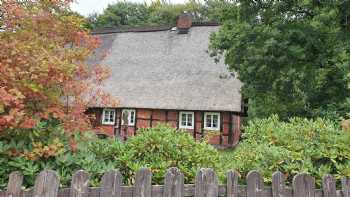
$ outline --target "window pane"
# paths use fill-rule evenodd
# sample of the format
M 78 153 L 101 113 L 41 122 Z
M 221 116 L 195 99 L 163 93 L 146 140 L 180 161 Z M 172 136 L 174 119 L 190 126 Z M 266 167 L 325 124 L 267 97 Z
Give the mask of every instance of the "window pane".
M 213 115 L 213 122 L 212 126 L 215 128 L 218 127 L 218 115 Z
M 186 121 L 186 114 L 182 113 L 182 117 L 181 115 L 182 121 Z
M 104 118 L 105 123 L 106 122 L 110 122 L 109 121 L 110 112 L 109 111 L 105 111 Z
M 192 114 L 188 114 L 188 115 L 187 119 L 188 117 L 187 122 L 187 126 L 192 126 Z
M 187 121 L 186 117 L 187 119 L 186 114 L 182 113 L 181 118 L 181 126 L 186 126 Z
M 114 122 L 114 111 L 110 111 L 110 116 L 109 117 L 110 119 L 109 120 L 110 122 Z
M 187 126 L 192 126 L 192 121 L 188 121 L 187 124 Z
M 206 118 L 206 127 L 211 127 L 211 115 L 207 115 Z
M 130 123 L 133 124 L 134 124 L 135 114 L 134 110 L 133 112 L 132 110 L 130 113 Z

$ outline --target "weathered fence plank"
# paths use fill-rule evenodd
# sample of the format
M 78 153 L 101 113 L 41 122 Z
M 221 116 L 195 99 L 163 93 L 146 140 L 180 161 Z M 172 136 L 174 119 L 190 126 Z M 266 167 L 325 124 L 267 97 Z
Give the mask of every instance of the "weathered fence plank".
M 336 184 L 335 180 L 332 175 L 330 175 L 328 174 L 324 176 L 322 181 L 323 197 L 336 197 Z
M 100 197 L 101 188 L 99 187 L 95 187 L 93 188 L 89 188 L 88 197 Z
M 163 197 L 183 197 L 184 195 L 184 176 L 180 171 L 179 169 L 175 168 L 169 168 L 165 176 L 164 189 L 163 193 Z
M 139 170 L 136 174 L 134 186 L 123 186 L 122 182 L 123 178 L 119 171 L 113 170 L 105 173 L 102 178 L 100 187 L 89 187 L 89 179 L 88 174 L 83 171 L 78 171 L 73 175 L 70 188 L 63 188 L 59 189 L 59 179 L 54 171 L 46 170 L 41 172 L 37 177 L 33 189 L 26 190 L 22 190 L 23 177 L 20 173 L 16 172 L 11 173 L 6 191 L 0 191 L 0 197 L 350 197 L 350 181 L 347 177 L 342 179 L 342 190 L 336 190 L 336 181 L 334 177 L 330 175 L 325 175 L 322 180 L 322 189 L 315 189 L 315 179 L 309 175 L 304 173 L 296 175 L 293 180 L 292 188 L 285 185 L 284 175 L 280 172 L 275 172 L 272 176 L 272 187 L 264 187 L 262 176 L 256 171 L 249 172 L 246 178 L 247 185 L 238 185 L 239 172 L 233 171 L 227 171 L 227 181 L 225 185 L 219 185 L 217 177 L 212 169 L 201 169 L 197 174 L 195 180 L 195 184 L 184 184 L 184 175 L 175 167 L 167 170 L 164 180 L 164 185 L 152 185 L 152 174 L 150 170 L 146 168 Z
M 152 175 L 150 170 L 146 168 L 143 168 L 138 171 L 137 170 L 135 181 L 135 190 L 134 197 L 151 197 L 152 193 Z
M 22 191 L 22 197 L 33 197 L 33 190 L 29 190 L 27 191 Z
M 58 193 L 58 197 L 69 197 L 70 193 L 70 188 L 63 188 L 59 190 Z
M 195 197 L 217 197 L 219 193 L 218 180 L 213 170 L 211 169 L 202 169 L 197 173 L 195 181 Z
M 261 176 L 259 172 L 255 171 L 250 171 L 247 175 L 246 179 L 247 183 L 247 197 L 262 197 L 263 195 L 263 181 Z
M 21 189 L 23 181 L 23 175 L 19 172 L 12 172 L 9 176 L 9 182 L 8 180 L 7 190 L 5 196 L 8 197 L 20 197 L 21 195 Z
M 82 170 L 76 171 L 72 178 L 71 185 L 70 193 L 70 197 L 88 197 L 89 193 L 89 177 L 87 173 Z
M 121 188 L 122 184 L 122 176 L 119 171 L 113 171 L 115 170 L 107 172 L 103 175 L 101 183 L 101 190 L 100 197 L 120 197 L 122 196 L 122 192 Z
M 293 179 L 293 197 L 315 197 L 315 182 L 314 178 L 307 174 L 305 173 L 304 173 L 296 175 Z
M 35 181 L 33 192 L 33 197 L 57 197 L 59 186 L 59 180 L 57 175 L 56 172 L 55 172 L 51 170 L 44 170 L 38 175 Z
M 227 177 L 226 189 L 227 197 L 238 197 L 238 180 L 239 174 L 235 171 L 228 171 L 226 175 Z
M 285 181 L 284 180 L 283 174 L 281 172 L 277 171 L 278 172 L 273 173 L 272 178 L 272 197 L 286 197 Z
M 350 179 L 346 177 L 344 177 L 341 179 L 342 191 L 343 197 L 350 197 Z

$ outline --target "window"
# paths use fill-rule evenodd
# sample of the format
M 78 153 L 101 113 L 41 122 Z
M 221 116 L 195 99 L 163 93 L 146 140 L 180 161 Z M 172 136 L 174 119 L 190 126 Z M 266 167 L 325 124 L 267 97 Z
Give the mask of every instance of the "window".
M 127 125 L 131 126 L 134 126 L 135 124 L 135 110 L 130 109 L 126 109 L 122 111 L 122 125 L 126 125 L 124 122 L 124 120 L 127 120 Z
M 194 127 L 194 112 L 180 112 L 179 115 L 179 128 L 189 129 L 193 129 Z
M 105 109 L 103 110 L 102 119 L 102 124 L 110 125 L 114 125 L 115 123 L 115 110 L 113 109 Z
M 209 112 L 205 113 L 204 117 L 204 121 L 205 123 L 204 128 L 208 130 L 220 130 L 220 113 L 212 112 Z

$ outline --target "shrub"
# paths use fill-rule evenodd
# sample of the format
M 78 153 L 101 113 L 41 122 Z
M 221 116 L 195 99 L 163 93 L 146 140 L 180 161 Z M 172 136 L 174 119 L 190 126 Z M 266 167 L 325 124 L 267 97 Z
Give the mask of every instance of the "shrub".
M 20 171 L 25 175 L 24 185 L 33 185 L 35 176 L 43 169 L 47 167 L 48 163 L 52 163 L 57 156 L 64 154 L 69 148 L 67 143 L 68 139 L 58 122 L 53 120 L 39 122 L 36 127 L 31 129 L 14 129 L 9 132 L 3 131 L 0 136 L 0 188 L 4 187 L 7 184 L 8 174 L 14 171 Z
M 286 122 L 281 122 L 277 116 L 273 116 L 269 118 L 251 121 L 245 129 L 243 140 L 232 154 L 225 157 L 222 162 L 230 160 L 231 162 L 226 168 L 235 168 L 245 176 L 249 170 L 256 169 L 262 172 L 265 182 L 271 182 L 271 175 L 274 171 L 278 170 L 284 173 L 289 182 L 296 173 L 301 172 L 307 172 L 316 178 L 317 183 L 320 184 L 321 178 L 325 173 L 335 174 L 338 180 L 341 176 L 350 176 L 350 133 L 342 131 L 336 123 L 323 119 L 310 120 L 298 118 L 293 118 Z
M 168 168 L 173 167 L 179 168 L 185 177 L 185 182 L 189 183 L 194 181 L 195 174 L 199 168 L 207 167 L 218 170 L 219 160 L 219 156 L 216 149 L 204 142 L 199 143 L 194 140 L 192 136 L 185 132 L 180 131 L 165 125 L 160 125 L 153 128 L 139 130 L 138 135 L 129 139 L 125 145 L 125 155 L 121 158 L 122 166 L 127 166 L 124 172 L 129 178 L 133 177 L 134 172 L 143 167 L 147 167 L 151 169 L 153 174 L 153 182 L 159 184 L 163 183 L 164 176 Z M 133 180 L 131 178 L 129 182 Z
M 104 172 L 114 169 L 119 169 L 123 175 L 126 183 L 133 183 L 135 171 L 143 167 L 149 167 L 153 173 L 153 182 L 157 184 L 162 183 L 167 168 L 176 166 L 183 172 L 186 177 L 186 182 L 193 182 L 196 171 L 201 167 L 209 167 L 217 169 L 218 161 L 218 152 L 212 147 L 203 142 L 198 143 L 188 134 L 166 126 L 165 125 L 139 131 L 138 135 L 130 138 L 126 143 L 122 143 L 117 140 L 111 139 L 98 139 L 94 133 L 88 132 L 74 135 L 74 140 L 79 143 L 77 151 L 72 151 L 69 141 L 72 140 L 62 133 L 63 131 L 60 125 L 53 122 L 43 122 L 36 128 L 23 131 L 13 132 L 4 136 L 0 136 L 0 189 L 6 186 L 9 173 L 13 171 L 21 171 L 24 175 L 24 186 L 28 187 L 33 185 L 36 177 L 39 172 L 44 169 L 52 169 L 58 172 L 62 186 L 69 186 L 72 174 L 77 170 L 82 169 L 89 173 L 91 186 L 96 186 L 100 184 L 100 179 Z

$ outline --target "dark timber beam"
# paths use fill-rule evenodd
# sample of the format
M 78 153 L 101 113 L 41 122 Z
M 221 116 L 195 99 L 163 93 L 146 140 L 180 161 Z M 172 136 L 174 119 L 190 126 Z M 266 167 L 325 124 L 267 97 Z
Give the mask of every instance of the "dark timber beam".
M 194 128 L 193 131 L 193 137 L 195 141 L 196 139 L 196 131 L 197 133 L 196 129 L 197 131 L 196 126 L 197 122 L 196 121 L 196 112 L 193 112 L 194 115 L 193 120 L 194 123 L 193 128 Z
M 150 121 L 150 125 L 151 129 L 153 126 L 153 121 L 152 123 L 153 119 L 153 108 L 151 111 Z
M 204 113 L 202 110 L 201 115 L 202 120 L 201 129 L 201 137 L 203 140 L 204 136 L 204 123 L 205 125 L 204 118 Z
M 232 112 L 229 112 L 229 124 L 228 139 L 228 144 L 231 145 L 233 144 L 233 124 L 232 126 L 233 121 L 232 123 L 233 116 Z
M 135 118 L 135 122 L 134 125 L 135 123 L 134 130 L 134 135 L 138 134 L 137 133 L 137 118 L 138 120 L 137 116 L 138 118 L 137 114 L 138 110 L 136 108 L 135 110 L 135 115 L 134 113 Z
M 117 110 L 119 111 L 119 115 L 118 130 L 118 135 L 119 139 L 121 137 L 122 127 L 121 129 L 121 124 L 122 120 L 121 122 L 122 114 L 122 109 Z
M 165 113 L 165 122 L 167 125 L 168 121 L 168 110 L 166 110 Z
M 222 144 L 223 140 L 223 135 L 222 137 L 223 131 L 223 117 L 224 113 L 220 112 L 220 146 Z

